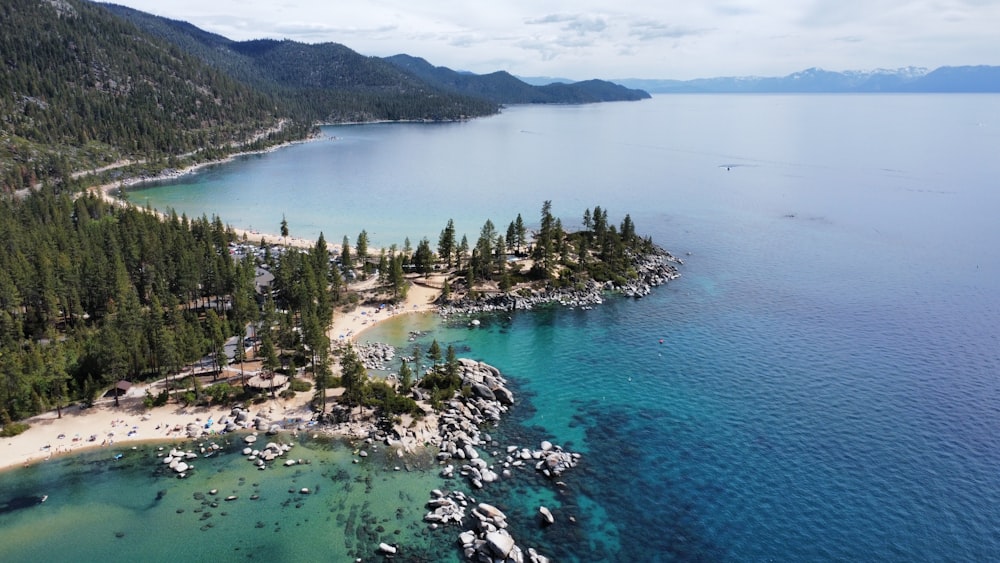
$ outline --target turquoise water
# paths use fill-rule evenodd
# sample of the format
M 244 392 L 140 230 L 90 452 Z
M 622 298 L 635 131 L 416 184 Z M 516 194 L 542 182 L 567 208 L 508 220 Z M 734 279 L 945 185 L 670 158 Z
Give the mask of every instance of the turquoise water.
M 545 198 L 570 227 L 585 207 L 604 206 L 614 222 L 629 211 L 639 230 L 686 259 L 682 278 L 640 300 L 612 299 L 591 311 L 556 309 L 483 317 L 481 326 L 414 316 L 389 321 L 363 336 L 407 346 L 413 329 L 503 369 L 520 400 L 502 427 L 492 432 L 502 447 L 547 439 L 584 454 L 583 463 L 564 476 L 565 488 L 524 472 L 477 495 L 510 514 L 515 539 L 561 561 L 1000 560 L 1000 437 L 1000 251 L 997 247 L 1000 96 L 659 96 L 648 102 L 560 107 L 515 107 L 494 118 L 444 125 L 379 125 L 326 128 L 329 139 L 223 165 L 173 184 L 135 191 L 132 200 L 197 214 L 217 212 L 234 225 L 276 231 L 283 212 L 295 236 L 352 237 L 365 227 L 379 245 L 435 237 L 449 217 L 474 241 L 486 217 L 503 226 L 520 211 L 531 225 Z M 93 555 L 131 543 L 166 545 L 191 537 L 200 545 L 223 525 L 204 531 L 192 512 L 149 509 L 148 541 L 110 524 L 97 530 L 78 516 L 92 497 L 81 492 L 78 498 L 0 516 L 0 546 L 24 545 L 23 557 L 41 544 L 40 527 L 85 537 Z M 284 560 L 310 560 L 294 550 L 333 547 L 348 555 L 331 476 L 303 478 L 323 486 L 301 509 L 284 509 L 297 525 L 236 526 L 226 534 L 227 548 L 209 552 L 224 559 L 261 537 L 290 550 Z M 406 519 L 417 516 L 428 489 L 443 485 L 431 474 L 373 468 L 372 479 L 409 477 L 370 517 L 394 520 L 396 508 L 411 509 L 400 522 L 400 534 L 455 558 L 451 531 L 436 535 Z M 108 486 L 137 491 L 139 501 L 107 500 L 103 509 L 129 520 L 163 488 L 183 487 L 164 496 L 193 501 L 186 481 L 161 482 L 138 470 L 101 473 Z M 4 474 L 0 498 L 39 487 L 21 470 Z M 80 480 L 69 467 L 42 468 L 48 484 Z M 540 503 L 552 508 L 558 523 L 540 529 L 533 515 Z M 319 504 L 332 519 L 293 517 Z M 275 495 L 287 500 L 287 479 L 275 470 Z M 367 473 L 345 458 L 341 464 L 352 480 Z M 245 469 L 225 468 L 223 491 Z
M 262 472 L 239 453 L 245 446 L 237 435 L 221 443 L 221 454 L 192 461 L 195 468 L 183 481 L 161 463 L 162 452 L 155 446 L 97 451 L 74 458 L 62 459 L 10 473 L 0 484 L 0 498 L 48 494 L 44 503 L 0 514 L 0 561 L 130 561 L 223 560 L 306 561 L 367 559 L 381 542 L 406 545 L 408 558 L 438 561 L 446 537 L 430 534 L 422 520 L 429 491 L 438 485 L 430 456 L 399 458 L 394 451 L 365 445 L 370 455 L 361 459 L 347 443 L 315 440 L 305 435 L 293 438 L 295 445 L 288 456 L 308 463 L 289 467 L 278 464 Z

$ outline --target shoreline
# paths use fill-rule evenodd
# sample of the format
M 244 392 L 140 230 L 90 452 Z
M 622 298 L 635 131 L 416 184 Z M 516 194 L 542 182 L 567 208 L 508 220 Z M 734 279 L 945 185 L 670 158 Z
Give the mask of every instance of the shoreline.
M 435 303 L 441 291 L 423 284 L 416 283 L 413 278 L 409 278 L 412 283 L 408 290 L 406 299 L 398 305 L 387 305 L 383 308 L 371 305 L 361 305 L 349 311 L 341 311 L 335 312 L 333 323 L 327 333 L 330 340 L 335 345 L 350 342 L 354 343 L 362 333 L 382 322 L 403 314 L 426 313 L 438 312 L 439 306 Z
M 113 194 L 116 190 L 120 193 L 125 189 L 149 183 L 172 180 L 195 173 L 204 168 L 231 162 L 238 157 L 268 153 L 299 144 L 335 138 L 316 134 L 304 139 L 288 141 L 262 149 L 233 153 L 223 158 L 190 165 L 180 169 L 168 169 L 154 176 L 144 176 L 129 178 L 124 180 L 91 186 L 84 190 L 97 195 L 113 206 L 136 205 Z M 240 236 L 245 236 L 248 241 L 263 241 L 268 244 L 291 246 L 298 248 L 311 248 L 316 241 L 294 237 L 285 237 L 272 233 L 263 233 L 252 229 L 226 225 Z M 162 219 L 168 216 L 161 210 L 152 209 L 154 213 Z
M 112 445 L 151 442 L 167 443 L 190 440 L 182 430 L 192 423 L 204 424 L 210 417 L 218 421 L 231 415 L 232 405 L 215 405 L 208 407 L 182 407 L 176 403 L 148 409 L 142 404 L 146 391 L 162 385 L 160 381 L 133 386 L 120 400 L 121 406 L 115 407 L 113 398 L 100 398 L 93 407 L 85 409 L 75 406 L 64 408 L 62 418 L 53 410 L 25 420 L 31 427 L 21 434 L 0 440 L 0 472 L 61 456 Z M 502 302 L 492 303 L 488 300 L 442 307 L 436 303 L 441 291 L 435 287 L 435 275 L 423 278 L 415 275 L 408 278 L 411 283 L 405 301 L 396 305 L 375 305 L 377 299 L 349 310 L 337 310 L 327 335 L 331 343 L 339 346 L 356 343 L 364 332 L 399 315 L 436 312 L 447 315 L 505 310 L 530 309 L 542 303 L 589 304 L 588 298 L 594 298 L 597 304 L 608 287 L 594 287 L 582 294 L 547 293 L 530 299 L 503 297 Z M 312 393 L 299 393 L 291 399 L 271 399 L 250 409 L 265 418 L 309 420 L 314 414 L 310 406 Z M 679 275 L 671 264 L 675 262 L 682 263 L 667 252 L 647 266 L 656 265 L 642 278 L 639 296 L 646 293 L 650 288 L 667 282 Z M 356 439 L 350 428 L 332 428 L 323 430 L 329 435 Z M 370 280 L 362 284 L 374 287 Z
M 214 405 L 207 407 L 184 407 L 176 403 L 148 409 L 143 406 L 145 391 L 161 383 L 153 382 L 135 386 L 119 399 L 120 406 L 114 407 L 114 398 L 101 398 L 91 407 L 84 409 L 77 405 L 64 408 L 60 419 L 55 409 L 24 420 L 31 427 L 19 435 L 0 439 L 0 473 L 62 457 L 104 448 L 108 449 L 150 443 L 167 444 L 193 440 L 182 431 L 174 431 L 179 426 L 182 430 L 190 423 L 204 424 L 209 418 L 217 420 L 230 416 L 232 405 Z M 437 290 L 413 283 L 404 302 L 400 306 L 381 308 L 369 306 L 358 307 L 349 312 L 337 312 L 328 334 L 334 344 L 353 343 L 368 329 L 402 314 L 427 313 L 436 311 Z M 300 393 L 288 400 L 277 398 L 252 407 L 251 411 L 264 413 L 271 417 L 309 419 L 314 415 L 310 407 L 311 393 Z M 326 433 L 352 439 L 348 428 L 340 432 L 327 429 Z M 89 441 L 90 436 L 96 436 L 95 441 Z

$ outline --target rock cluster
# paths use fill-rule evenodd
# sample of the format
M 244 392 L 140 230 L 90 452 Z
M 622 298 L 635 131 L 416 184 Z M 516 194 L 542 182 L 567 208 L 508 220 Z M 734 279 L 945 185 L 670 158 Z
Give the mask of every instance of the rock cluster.
M 360 360 L 366 369 L 386 370 L 386 363 L 391 361 L 395 355 L 395 350 L 393 346 L 383 343 L 366 343 L 368 344 L 355 345 L 355 350 Z
M 476 503 L 475 499 L 459 491 L 453 491 L 447 494 L 439 490 L 433 490 L 427 505 L 431 510 L 424 517 L 425 521 L 431 522 L 431 527 L 451 523 L 468 527 L 459 534 L 458 540 L 468 560 L 486 563 L 506 562 L 513 563 L 547 563 L 549 558 L 539 555 L 532 547 L 526 552 L 519 547 L 509 532 L 507 517 L 498 507 L 485 503 Z M 471 518 L 466 518 L 467 512 Z
M 516 467 L 533 467 L 552 479 L 578 463 L 580 457 L 544 440 L 537 449 L 509 447 L 500 473 L 484 459 L 476 447 L 497 446 L 491 437 L 480 429 L 482 425 L 497 422 L 515 401 L 513 395 L 506 387 L 506 381 L 494 366 L 466 359 L 460 359 L 462 384 L 472 391 L 465 395 L 458 395 L 448 403 L 448 409 L 438 417 L 440 461 L 444 466 L 441 471 L 442 477 L 451 478 L 457 473 L 468 480 L 473 488 L 479 489 L 492 482 L 512 476 Z M 433 527 L 453 523 L 467 527 L 458 537 L 467 559 L 482 562 L 545 563 L 549 560 L 532 549 L 522 550 L 508 531 L 506 515 L 497 507 L 476 501 L 458 490 L 447 494 L 435 489 L 427 506 L 432 509 L 423 518 Z M 551 525 L 556 521 L 549 508 L 539 507 L 541 525 Z M 495 451 L 491 456 L 496 460 L 499 454 Z
M 547 477 L 555 479 L 559 477 L 567 470 L 576 466 L 582 456 L 578 453 L 572 453 L 564 450 L 559 446 L 547 441 L 542 441 L 539 448 L 534 450 L 512 446 L 508 446 L 504 467 L 508 468 L 533 467 Z
M 604 296 L 604 286 L 590 280 L 583 289 L 554 288 L 536 289 L 523 289 L 515 293 L 508 293 L 485 295 L 473 300 L 467 299 L 451 302 L 439 308 L 439 313 L 444 316 L 455 314 L 465 314 L 504 311 L 529 310 L 542 305 L 557 303 L 570 307 L 588 307 L 602 303 Z
M 476 447 L 487 445 L 492 441 L 488 434 L 481 432 L 480 426 L 489 423 L 496 423 L 514 402 L 513 394 L 505 387 L 506 381 L 496 368 L 487 364 L 463 358 L 459 359 L 460 371 L 463 387 L 467 386 L 472 390 L 468 397 L 457 396 L 448 403 L 448 408 L 438 416 L 439 445 L 438 460 L 449 464 L 442 469 L 442 476 L 453 477 L 456 467 L 449 462 L 462 462 L 459 473 L 468 479 L 473 488 L 482 488 L 485 483 L 496 481 L 499 477 L 480 455 Z
M 445 524 L 452 523 L 461 525 L 466 516 L 466 511 L 469 501 L 465 494 L 460 491 L 453 491 L 448 495 L 437 489 L 431 492 L 431 498 L 426 505 L 431 509 L 424 517 L 424 520 L 431 523 L 435 527 L 439 524 Z
M 465 556 L 468 560 L 486 563 L 500 562 L 521 563 L 548 563 L 549 559 L 537 553 L 532 547 L 526 552 L 519 546 L 509 532 L 506 515 L 495 506 L 485 503 L 479 503 L 476 507 L 471 509 L 471 528 L 464 531 L 458 536 Z
M 200 457 L 197 453 L 190 451 L 182 451 L 175 448 L 170 450 L 169 455 L 165 456 L 161 462 L 165 464 L 182 478 L 186 476 L 187 471 L 193 469 L 193 465 L 187 462 Z
M 293 444 L 270 442 L 262 449 L 255 448 L 254 445 L 259 438 L 255 433 L 247 436 L 243 439 L 247 445 L 241 452 L 245 456 L 261 470 L 265 469 L 268 463 L 284 455 L 291 450 Z M 293 460 L 289 459 L 283 464 L 287 466 L 302 462 L 302 460 Z
M 638 298 L 648 295 L 653 288 L 678 278 L 680 274 L 674 264 L 683 264 L 683 261 L 675 257 L 668 252 L 659 249 L 659 251 L 641 256 L 634 260 L 635 267 L 638 277 L 622 285 L 613 289 L 627 296 Z
M 682 260 L 657 247 L 649 253 L 632 256 L 632 266 L 637 276 L 620 285 L 612 281 L 601 283 L 591 280 L 583 282 L 582 287 L 568 288 L 519 289 L 518 292 L 486 295 L 473 300 L 464 299 L 444 304 L 438 309 L 442 315 L 481 313 L 485 312 L 527 310 L 545 304 L 558 303 L 564 306 L 588 308 L 602 303 L 606 293 L 617 293 L 636 298 L 648 295 L 653 288 L 678 278 L 680 274 L 675 264 L 683 264 Z

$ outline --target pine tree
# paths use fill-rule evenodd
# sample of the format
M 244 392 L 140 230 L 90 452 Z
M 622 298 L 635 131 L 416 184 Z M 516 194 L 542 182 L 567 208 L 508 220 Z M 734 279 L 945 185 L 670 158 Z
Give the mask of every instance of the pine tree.
M 459 373 L 459 364 L 454 346 L 449 344 L 446 351 L 445 364 L 445 373 L 448 377 L 453 378 L 458 377 Z
M 430 273 L 433 267 L 434 258 L 430 246 L 429 240 L 424 236 L 418 244 L 413 260 L 414 266 L 417 272 L 426 275 Z
M 456 256 L 455 265 L 456 270 L 463 268 L 463 260 L 468 256 L 469 250 L 469 243 L 466 235 L 463 234 L 461 241 L 458 248 Z
M 453 255 L 455 251 L 455 229 L 453 220 L 449 219 L 445 228 L 440 234 L 438 246 L 438 254 L 440 259 L 445 261 L 447 267 L 451 268 L 453 261 Z
M 351 252 L 351 249 L 348 237 L 345 235 L 343 239 L 341 253 L 341 265 L 345 272 L 350 272 L 354 267 L 354 263 Z
M 362 273 L 362 279 L 366 279 L 371 270 L 368 260 L 368 246 L 369 240 L 366 230 L 362 230 L 358 236 L 356 246 L 356 258 L 360 265 Z
M 482 228 L 476 246 L 474 253 L 474 258 L 477 258 L 478 262 L 475 267 L 477 276 L 487 280 L 492 279 L 494 268 L 494 245 L 496 238 L 496 232 L 495 227 L 491 220 L 487 219 Z
M 417 343 L 415 343 L 412 350 L 412 354 L 414 363 L 414 368 L 419 372 L 421 368 L 422 352 L 421 346 Z
M 523 253 L 527 242 L 527 230 L 520 213 L 519 213 L 515 220 L 515 234 L 517 250 L 519 253 Z
M 399 371 L 400 381 L 400 391 L 403 393 L 409 393 L 413 383 L 412 372 L 407 362 L 403 360 Z
M 345 389 L 343 398 L 349 409 L 361 404 L 364 394 L 364 387 L 367 380 L 367 371 L 363 365 L 352 347 L 348 347 L 345 351 L 341 359 L 341 378 L 342 384 Z
M 404 258 L 401 254 L 391 258 L 391 283 L 394 297 L 403 301 L 406 297 L 408 287 L 403 269 L 403 262 Z
M 506 242 L 506 249 L 508 254 L 513 254 L 516 249 L 516 229 L 515 224 L 512 220 L 507 227 L 505 240 Z
M 442 356 L 442 352 L 439 344 L 435 338 L 431 344 L 428 350 L 428 356 L 432 363 L 436 365 L 441 362 Z

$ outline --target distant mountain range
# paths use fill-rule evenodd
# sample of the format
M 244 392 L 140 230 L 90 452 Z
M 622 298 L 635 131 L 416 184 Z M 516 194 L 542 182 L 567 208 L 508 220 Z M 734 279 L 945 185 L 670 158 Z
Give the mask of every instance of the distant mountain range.
M 923 68 L 909 67 L 891 70 L 833 72 L 817 68 L 811 68 L 782 77 L 723 77 L 688 80 L 648 79 L 620 79 L 615 82 L 631 88 L 639 88 L 652 93 L 881 93 L 1000 93 L 1000 66 L 959 66 L 954 67 L 941 67 L 931 71 Z

